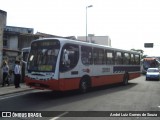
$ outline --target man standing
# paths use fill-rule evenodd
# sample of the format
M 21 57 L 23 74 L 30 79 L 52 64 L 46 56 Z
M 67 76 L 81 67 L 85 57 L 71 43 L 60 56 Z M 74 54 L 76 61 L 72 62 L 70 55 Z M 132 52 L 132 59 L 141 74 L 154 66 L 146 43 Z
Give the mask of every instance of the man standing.
M 2 87 L 5 86 L 6 82 L 8 85 L 9 86 L 8 76 L 9 72 L 9 67 L 6 61 L 4 61 L 2 66 L 3 74 L 3 78 Z
M 19 88 L 20 87 L 19 83 L 20 85 L 21 75 L 21 70 L 20 61 L 15 61 L 14 74 L 15 75 L 14 82 L 15 88 Z

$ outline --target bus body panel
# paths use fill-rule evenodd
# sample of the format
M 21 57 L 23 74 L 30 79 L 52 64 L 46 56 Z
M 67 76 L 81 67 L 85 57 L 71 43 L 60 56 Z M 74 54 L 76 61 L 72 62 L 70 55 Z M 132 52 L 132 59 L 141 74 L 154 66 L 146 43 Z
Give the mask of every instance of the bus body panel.
M 44 81 L 45 80 L 36 80 L 32 79 L 29 77 L 25 77 L 25 81 L 26 85 L 27 85 L 36 89 L 43 89 L 58 90 L 62 90 L 60 89 L 59 80 L 56 80 L 52 79 Z
M 26 78 L 26 84 L 29 86 L 31 86 L 36 89 L 48 89 L 58 91 L 63 91 L 70 90 L 79 89 L 79 85 L 80 83 L 81 77 L 77 78 L 65 78 L 57 80 L 52 79 L 50 80 L 45 81 L 37 80 L 31 80 L 30 78 Z M 91 78 L 92 84 L 91 82 L 91 87 L 95 87 L 99 86 L 113 84 L 115 83 L 119 83 L 123 82 L 124 74 L 118 74 L 114 75 L 98 76 L 92 76 Z M 131 80 L 140 76 L 140 73 L 138 72 L 136 73 L 130 73 L 129 75 L 129 79 Z
M 132 80 L 136 78 L 141 76 L 141 72 L 138 72 L 134 73 L 130 73 L 129 76 L 129 80 Z
M 114 84 L 115 83 L 119 83 L 123 81 L 123 76 L 125 75 L 121 74 L 116 74 L 118 75 L 113 75 L 99 76 L 101 77 L 97 76 L 93 77 L 92 83 L 92 87 L 100 86 L 105 85 Z

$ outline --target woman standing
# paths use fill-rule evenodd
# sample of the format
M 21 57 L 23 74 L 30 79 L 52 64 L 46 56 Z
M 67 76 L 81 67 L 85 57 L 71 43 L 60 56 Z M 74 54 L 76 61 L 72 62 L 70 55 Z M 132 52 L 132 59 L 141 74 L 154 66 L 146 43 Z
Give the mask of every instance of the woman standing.
M 19 88 L 20 87 L 19 83 L 20 85 L 21 75 L 21 70 L 20 61 L 16 61 L 15 64 L 14 71 L 15 79 L 14 77 L 14 82 L 15 88 Z
M 2 67 L 3 74 L 3 78 L 2 87 L 6 86 L 4 85 L 7 84 L 8 84 L 9 87 L 8 75 L 9 71 L 9 67 L 6 61 L 4 61 Z

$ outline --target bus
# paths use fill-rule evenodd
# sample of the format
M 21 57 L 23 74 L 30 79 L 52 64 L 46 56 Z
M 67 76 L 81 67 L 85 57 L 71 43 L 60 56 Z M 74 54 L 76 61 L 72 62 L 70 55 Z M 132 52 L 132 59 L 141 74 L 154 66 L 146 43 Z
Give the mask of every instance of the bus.
M 145 57 L 147 58 L 143 58 L 141 61 L 141 68 L 142 74 L 146 74 L 147 69 L 150 68 L 159 68 L 160 66 L 160 62 L 157 58 L 153 57 Z
M 65 91 L 78 89 L 82 92 L 88 92 L 89 88 L 99 86 L 112 84 L 117 83 L 122 83 L 127 86 L 129 80 L 139 77 L 141 73 L 140 70 L 140 53 L 137 52 L 118 49 L 102 45 L 84 42 L 76 40 L 72 40 L 61 38 L 42 38 L 44 39 L 39 39 L 31 42 L 31 47 L 27 63 L 27 70 L 28 72 L 25 77 L 26 86 L 27 85 L 36 89 L 47 89 L 55 91 Z

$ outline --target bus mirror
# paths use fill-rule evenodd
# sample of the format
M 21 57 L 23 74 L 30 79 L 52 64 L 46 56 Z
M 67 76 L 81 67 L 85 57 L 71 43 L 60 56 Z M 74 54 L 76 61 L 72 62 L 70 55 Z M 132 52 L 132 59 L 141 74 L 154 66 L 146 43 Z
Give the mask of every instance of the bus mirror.
M 30 61 L 32 61 L 34 56 L 33 55 L 30 57 Z

